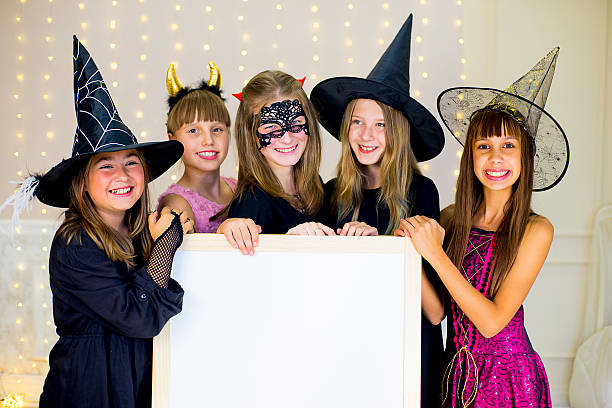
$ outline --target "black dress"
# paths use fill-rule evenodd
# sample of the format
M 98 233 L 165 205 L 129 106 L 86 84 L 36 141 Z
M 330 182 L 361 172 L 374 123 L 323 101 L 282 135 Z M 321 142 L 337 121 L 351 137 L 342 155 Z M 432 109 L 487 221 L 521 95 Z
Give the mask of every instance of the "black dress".
M 317 217 L 302 213 L 296 209 L 288 202 L 282 198 L 272 197 L 258 186 L 254 186 L 250 189 L 247 189 L 241 196 L 237 198 L 231 203 L 228 214 L 228 218 L 250 218 L 257 224 L 261 226 L 263 234 L 286 234 L 288 230 L 302 223 L 314 221 L 318 221 Z
M 422 315 L 421 329 L 421 407 L 435 407 L 439 400 L 441 380 L 441 370 L 443 350 L 441 326 L 432 324 Z M 409 216 L 422 215 L 439 221 L 440 214 L 438 190 L 432 180 L 419 174 L 414 174 L 411 184 L 408 198 L 411 208 Z M 380 235 L 385 234 L 390 218 L 389 208 L 383 203 L 378 203 L 378 196 L 381 188 L 377 189 L 363 190 L 363 200 L 358 217 L 358 221 L 364 222 L 371 226 L 376 226 Z M 337 221 L 337 214 L 332 214 L 329 208 L 335 185 L 335 178 L 325 184 L 326 201 L 325 199 L 326 218 L 332 227 L 340 228 L 347 222 L 351 222 L 352 214 L 341 220 Z M 441 285 L 438 275 L 428 263 L 423 262 L 426 275 L 435 288 Z
M 125 407 L 151 407 L 152 367 L 152 338 L 159 333 L 169 318 L 179 313 L 182 307 L 183 290 L 177 282 L 170 279 L 167 290 L 157 285 L 142 266 L 129 270 L 123 262 L 113 263 L 86 233 L 82 232 L 68 244 L 58 234 L 54 239 L 50 254 L 50 285 L 53 296 L 53 313 L 59 339 L 51 351 L 49 359 L 50 367 L 40 399 L 40 407 L 84 407 L 88 408 Z

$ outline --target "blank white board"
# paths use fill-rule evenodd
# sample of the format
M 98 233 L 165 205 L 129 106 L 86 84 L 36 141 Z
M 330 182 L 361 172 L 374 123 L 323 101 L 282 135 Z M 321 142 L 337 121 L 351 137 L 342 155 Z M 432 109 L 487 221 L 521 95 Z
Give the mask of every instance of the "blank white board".
M 169 322 L 154 342 L 154 407 L 251 407 L 255 408 L 366 407 L 418 407 L 420 399 L 420 259 L 409 239 L 394 237 L 311 237 L 263 235 L 254 256 L 245 256 L 229 246 L 221 234 L 194 234 L 186 237 L 174 260 L 173 276 L 185 289 L 183 311 Z

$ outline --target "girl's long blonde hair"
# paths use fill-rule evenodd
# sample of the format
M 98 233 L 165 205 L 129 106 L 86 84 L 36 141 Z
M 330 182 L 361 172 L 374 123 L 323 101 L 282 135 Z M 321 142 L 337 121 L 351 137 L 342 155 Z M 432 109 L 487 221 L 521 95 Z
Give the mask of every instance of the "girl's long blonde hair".
M 306 214 L 313 215 L 317 213 L 322 205 L 324 192 L 318 172 L 321 158 L 321 142 L 317 119 L 314 108 L 305 93 L 300 82 L 290 75 L 280 71 L 264 71 L 252 78 L 242 90 L 241 101 L 236 115 L 235 126 L 236 143 L 239 163 L 238 182 L 234 198 L 239 199 L 244 192 L 257 186 L 273 197 L 283 198 L 297 208 L 302 207 Z M 263 106 L 270 103 L 282 99 L 298 100 L 302 106 L 308 122 L 308 141 L 303 155 L 293 168 L 294 182 L 301 201 L 292 195 L 285 192 L 260 150 L 256 132 L 259 125 L 257 115 Z
M 85 231 L 98 247 L 105 251 L 106 255 L 114 262 L 123 262 L 130 268 L 134 267 L 140 255 L 142 261 L 148 259 L 152 245 L 152 239 L 148 229 L 148 205 L 149 201 L 148 182 L 150 175 L 145 159 L 140 151 L 135 150 L 143 167 L 145 184 L 143 193 L 133 207 L 126 211 L 125 220 L 129 232 L 127 238 L 105 223 L 96 210 L 93 202 L 85 190 L 85 186 L 91 163 L 96 155 L 92 155 L 83 167 L 73 177 L 70 184 L 70 205 L 64 214 L 65 218 L 55 235 L 61 236 L 69 243 L 78 236 L 81 231 Z
M 513 264 L 530 217 L 533 213 L 531 209 L 531 200 L 533 184 L 534 154 L 535 147 L 532 139 L 521 125 L 507 114 L 498 110 L 486 109 L 473 113 L 467 132 L 457 185 L 454 212 L 449 222 L 445 239 L 445 248 L 449 257 L 457 267 L 461 268 L 475 214 L 484 203 L 483 187 L 474 172 L 473 161 L 474 144 L 476 140 L 502 136 L 502 130 L 520 139 L 521 159 L 521 169 L 519 178 L 512 187 L 512 193 L 504 208 L 505 215 L 495 234 L 495 257 L 489 294 L 494 297 Z
M 410 124 L 407 118 L 399 111 L 379 101 L 375 101 L 382 109 L 385 125 L 386 146 L 381 159 L 381 190 L 377 202 L 385 203 L 388 207 L 390 212 L 390 219 L 385 234 L 391 234 L 399 225 L 401 219 L 407 217 L 410 213 L 412 203 L 409 202 L 408 192 L 414 174 L 420 174 L 415 157 L 410 144 Z M 365 166 L 360 164 L 351 148 L 348 136 L 354 110 L 358 100 L 352 100 L 346 107 L 342 120 L 340 130 L 340 135 L 342 154 L 337 169 L 337 179 L 334 194 L 332 200 L 332 211 L 337 212 L 339 221 L 352 214 L 352 221 L 357 220 L 363 198 L 362 190 L 364 186 L 365 172 Z

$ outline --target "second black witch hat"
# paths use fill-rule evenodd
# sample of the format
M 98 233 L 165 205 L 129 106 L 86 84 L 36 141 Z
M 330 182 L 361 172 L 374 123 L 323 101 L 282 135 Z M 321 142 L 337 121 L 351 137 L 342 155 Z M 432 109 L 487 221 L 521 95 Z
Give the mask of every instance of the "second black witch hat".
M 337 77 L 328 79 L 316 85 L 313 89 L 310 96 L 312 102 L 319 113 L 320 121 L 324 128 L 339 140 L 340 134 L 340 125 L 346 106 L 351 100 L 363 98 L 377 100 L 402 112 L 410 122 L 411 128 L 411 146 L 417 160 L 422 161 L 430 160 L 439 154 L 443 148 L 445 139 L 441 126 L 434 116 L 422 105 L 410 96 L 410 83 L 409 72 L 411 33 L 413 17 L 411 13 L 392 42 L 379 60 L 374 68 L 366 78 L 348 77 Z

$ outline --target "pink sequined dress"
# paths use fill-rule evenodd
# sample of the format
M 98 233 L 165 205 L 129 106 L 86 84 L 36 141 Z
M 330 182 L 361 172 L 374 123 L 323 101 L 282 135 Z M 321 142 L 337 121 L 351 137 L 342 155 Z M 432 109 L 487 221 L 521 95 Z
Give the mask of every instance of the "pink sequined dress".
M 177 184 L 171 184 L 165 192 L 160 195 L 158 199 L 158 204 L 167 194 L 177 194 L 183 197 L 190 205 L 195 216 L 196 232 L 201 233 L 215 233 L 218 227 L 224 220 L 223 218 L 212 221 L 209 219 L 216 214 L 226 206 L 207 199 L 196 192 L 186 187 L 181 186 Z M 224 177 L 221 178 L 234 192 L 237 184 L 236 179 Z
M 524 325 L 524 311 L 522 305 L 507 326 L 492 338 L 485 338 L 451 298 L 452 326 L 449 322 L 445 368 L 442 384 L 442 406 L 455 408 L 468 407 L 481 408 L 552 407 L 548 381 L 542 361 L 532 347 Z M 462 267 L 462 274 L 480 292 L 487 296 L 491 282 L 491 261 L 494 257 L 495 243 L 493 232 L 472 228 Z

